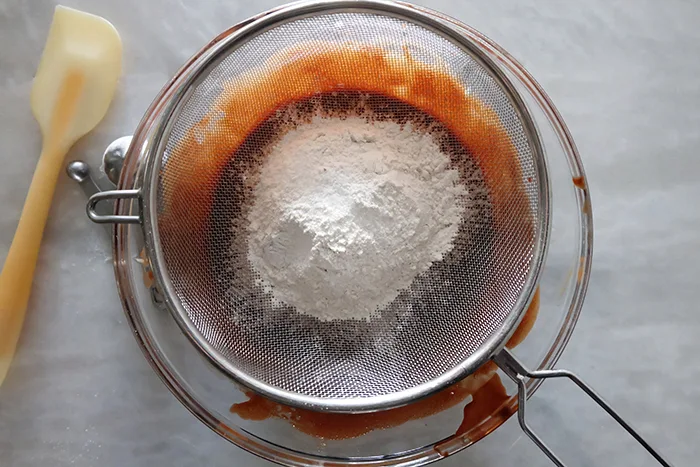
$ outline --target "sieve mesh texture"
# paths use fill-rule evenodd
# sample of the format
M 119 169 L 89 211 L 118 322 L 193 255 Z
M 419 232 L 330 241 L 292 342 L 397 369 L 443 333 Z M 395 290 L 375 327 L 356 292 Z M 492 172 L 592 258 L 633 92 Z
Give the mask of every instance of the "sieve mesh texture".
M 192 334 L 222 366 L 235 368 L 253 381 L 296 394 L 328 400 L 366 398 L 389 395 L 425 384 L 469 360 L 490 336 L 501 330 L 527 288 L 537 236 L 540 184 L 532 140 L 506 91 L 481 64 L 460 46 L 416 22 L 379 13 L 340 11 L 319 13 L 281 22 L 250 36 L 231 50 L 195 85 L 175 115 L 159 161 L 153 221 L 158 224 L 158 246 L 175 313 L 196 332 Z M 433 136 L 469 191 L 453 250 L 423 273 L 387 307 L 369 321 L 322 321 L 296 312 L 292 307 L 276 305 L 260 286 L 247 257 L 248 216 L 261 166 L 270 150 L 287 131 L 317 116 L 344 118 L 350 116 L 407 123 Z

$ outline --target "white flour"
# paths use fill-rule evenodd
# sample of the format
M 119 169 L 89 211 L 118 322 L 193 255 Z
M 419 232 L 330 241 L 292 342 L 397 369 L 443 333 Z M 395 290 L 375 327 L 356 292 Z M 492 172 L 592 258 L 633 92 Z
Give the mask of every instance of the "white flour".
M 295 307 L 298 312 L 324 320 L 347 319 L 367 319 L 389 304 L 420 274 L 452 248 L 452 242 L 465 211 L 466 189 L 459 181 L 459 172 L 449 166 L 449 158 L 441 152 L 431 136 L 391 122 L 369 122 L 357 117 L 345 119 L 315 117 L 313 121 L 288 132 L 273 149 L 262 167 L 253 205 L 249 214 L 249 260 L 262 279 L 259 283 L 279 302 Z

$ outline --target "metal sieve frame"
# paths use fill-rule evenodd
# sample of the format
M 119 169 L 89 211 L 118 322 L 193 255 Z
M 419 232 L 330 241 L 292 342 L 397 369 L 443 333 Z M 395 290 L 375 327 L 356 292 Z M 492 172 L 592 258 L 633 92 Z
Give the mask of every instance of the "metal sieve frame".
M 371 412 L 403 405 L 434 393 L 466 377 L 501 350 L 519 323 L 534 294 L 546 255 L 547 242 L 550 232 L 550 187 L 545 158 L 537 129 L 526 106 L 515 89 L 496 64 L 457 30 L 411 7 L 382 0 L 311 0 L 289 5 L 243 27 L 213 46 L 210 52 L 193 62 L 191 74 L 178 83 L 170 101 L 165 105 L 162 116 L 154 124 L 154 135 L 145 149 L 146 166 L 141 188 L 127 195 L 132 198 L 137 198 L 142 214 L 131 218 L 96 215 L 90 211 L 102 198 L 127 198 L 126 193 L 119 194 L 104 192 L 93 197 L 88 206 L 88 214 L 93 221 L 104 223 L 140 223 L 154 274 L 163 291 L 167 307 L 182 331 L 202 354 L 226 375 L 254 391 L 284 404 L 331 412 Z M 541 210 L 535 230 L 533 260 L 521 295 L 498 331 L 489 337 L 468 359 L 437 378 L 409 389 L 389 394 L 364 398 L 350 398 L 328 399 L 308 396 L 281 389 L 259 381 L 229 363 L 227 359 L 207 342 L 189 318 L 186 311 L 177 298 L 163 257 L 158 228 L 156 194 L 162 154 L 176 118 L 196 85 L 206 78 L 207 72 L 225 58 L 230 49 L 241 45 L 249 38 L 286 22 L 312 16 L 321 13 L 354 13 L 381 14 L 417 24 L 435 33 L 463 50 L 483 67 L 501 88 L 517 113 L 524 128 L 533 157 L 542 162 L 536 165 L 538 181 L 538 205 Z

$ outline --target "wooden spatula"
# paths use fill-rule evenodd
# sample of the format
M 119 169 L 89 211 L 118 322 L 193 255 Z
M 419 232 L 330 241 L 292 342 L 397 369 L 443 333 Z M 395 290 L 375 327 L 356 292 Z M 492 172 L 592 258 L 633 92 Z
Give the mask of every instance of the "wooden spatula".
M 31 109 L 40 126 L 43 138 L 43 147 L 16 232 L 0 276 L 0 385 L 3 382 L 13 357 L 25 315 L 38 254 L 57 179 L 61 171 L 65 154 L 76 141 L 95 127 L 104 116 L 112 99 L 121 70 L 122 45 L 118 33 L 109 22 L 100 17 L 64 7 L 58 6 L 55 11 L 45 47 L 38 68 L 31 93 Z

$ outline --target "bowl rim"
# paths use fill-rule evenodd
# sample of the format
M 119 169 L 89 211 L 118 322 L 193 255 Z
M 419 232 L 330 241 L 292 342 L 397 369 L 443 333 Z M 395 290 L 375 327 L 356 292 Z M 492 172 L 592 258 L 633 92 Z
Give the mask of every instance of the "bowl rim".
M 243 449 L 268 460 L 290 466 L 305 466 L 312 463 L 333 461 L 356 466 L 411 466 L 422 465 L 451 455 L 475 443 L 503 424 L 510 416 L 495 421 L 476 439 L 462 438 L 456 442 L 438 441 L 432 445 L 386 456 L 348 459 L 331 458 L 299 452 L 267 441 L 247 431 L 225 425 L 193 396 L 148 334 L 133 288 L 128 255 L 130 225 L 115 224 L 113 231 L 113 250 L 115 274 L 119 293 L 127 319 L 145 356 L 162 381 L 181 403 L 201 421 L 214 431 Z M 449 23 L 490 53 L 491 58 L 514 74 L 528 90 L 547 117 L 565 153 L 572 177 L 582 180 L 580 189 L 575 190 L 579 211 L 580 233 L 580 260 L 575 273 L 577 278 L 564 320 L 551 346 L 537 369 L 550 369 L 555 365 L 567 344 L 580 314 L 590 276 L 592 255 L 593 234 L 590 196 L 582 163 L 574 141 L 561 116 L 546 93 L 521 64 L 494 42 L 471 27 L 437 11 L 403 2 L 395 2 Z M 208 53 L 233 33 L 259 19 L 291 6 L 307 2 L 303 1 L 285 5 L 261 13 L 233 26 L 217 36 L 185 63 L 172 79 L 163 88 L 145 113 L 134 134 L 134 139 L 127 154 L 119 185 L 120 190 L 142 186 L 145 181 L 144 161 L 154 145 L 152 136 L 154 125 L 181 84 L 186 80 L 188 72 L 206 59 Z M 137 204 L 118 198 L 115 204 L 117 214 L 129 214 Z M 528 396 L 534 394 L 542 380 L 528 380 Z M 517 406 L 515 395 L 511 399 L 509 414 L 514 413 Z

